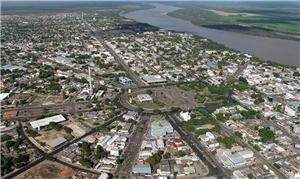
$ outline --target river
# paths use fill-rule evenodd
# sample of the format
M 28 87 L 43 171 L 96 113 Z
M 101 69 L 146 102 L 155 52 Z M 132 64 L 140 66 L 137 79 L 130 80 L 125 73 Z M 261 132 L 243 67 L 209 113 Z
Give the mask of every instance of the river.
M 298 41 L 272 38 L 256 36 L 233 32 L 202 27 L 193 24 L 189 21 L 183 20 L 176 18 L 168 16 L 167 13 L 176 10 L 180 8 L 167 5 L 158 4 L 154 4 L 155 8 L 130 12 L 122 15 L 125 17 L 132 19 L 139 22 L 143 22 L 163 29 L 179 31 L 201 36 L 212 40 L 216 42 L 224 45 L 228 47 L 242 52 L 247 53 L 260 58 L 264 60 L 272 61 L 292 66 L 296 66 L 300 67 L 300 42 Z

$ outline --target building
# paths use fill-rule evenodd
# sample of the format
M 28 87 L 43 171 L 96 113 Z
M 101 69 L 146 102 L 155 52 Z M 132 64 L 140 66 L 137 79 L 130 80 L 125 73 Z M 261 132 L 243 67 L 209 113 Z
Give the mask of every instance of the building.
M 165 145 L 163 139 L 159 138 L 158 140 L 157 138 L 157 148 L 160 149 L 164 149 Z
M 250 150 L 250 149 L 246 149 L 248 150 L 244 150 L 237 153 L 240 155 L 245 159 L 249 159 L 253 158 L 254 154 L 253 151 Z
M 126 123 L 125 126 L 120 129 L 119 132 L 126 134 L 129 134 L 131 132 L 132 124 L 133 123 Z
M 296 134 L 300 134 L 300 124 L 293 124 L 292 127 L 294 133 Z
M 229 168 L 239 167 L 245 164 L 246 164 L 246 160 L 238 153 L 234 153 L 232 154 L 229 150 L 225 150 L 219 153 L 217 153 L 217 157 L 223 165 L 224 167 Z
M 123 115 L 123 119 L 124 117 L 125 121 L 128 121 L 130 119 L 136 120 L 138 115 L 138 113 L 134 111 L 128 111 L 127 113 Z
M 133 83 L 134 82 L 130 79 L 126 77 L 119 77 L 119 82 L 124 85 L 129 85 Z
M 9 97 L 10 93 L 0 93 L 0 101 L 4 100 L 5 98 Z
M 40 127 L 43 127 L 49 125 L 50 122 L 54 122 L 57 123 L 61 122 L 66 121 L 66 118 L 62 115 L 57 115 L 49 117 L 34 121 L 30 122 L 30 123 L 32 127 L 32 128 L 40 130 Z
M 300 106 L 300 102 L 295 101 L 291 101 L 287 103 L 285 107 L 285 111 L 287 115 L 288 113 L 288 115 L 293 117 L 297 116 L 297 114 L 299 111 Z
M 3 118 L 9 118 L 16 117 L 18 113 L 18 111 L 7 111 L 3 113 Z
M 233 172 L 232 176 L 233 174 L 232 178 L 235 179 L 248 179 L 248 177 L 243 174 L 240 170 L 237 170 L 233 171 Z
M 119 156 L 120 154 L 118 147 L 113 147 L 108 151 L 110 151 L 110 155 L 115 156 Z
M 147 164 L 138 164 L 133 167 L 132 171 L 134 174 L 143 175 L 151 175 L 151 169 L 150 164 L 146 163 Z
M 46 142 L 46 145 L 48 149 L 53 149 L 58 146 L 66 142 L 67 140 L 63 137 L 57 137 L 57 138 L 50 140 Z
M 220 146 L 219 145 L 219 144 L 216 139 L 214 135 L 210 132 L 205 132 L 207 133 L 199 136 L 199 137 L 202 143 L 204 143 L 209 149 L 213 149 Z
M 170 165 L 168 160 L 161 160 L 158 171 L 157 173 L 161 175 L 166 175 L 164 176 L 168 175 L 167 176 L 171 174 L 171 170 Z
M 148 94 L 139 94 L 137 97 L 138 99 L 141 103 L 146 102 L 151 102 L 153 100 L 151 96 Z
M 188 111 L 184 112 L 185 111 L 181 111 L 179 115 L 180 119 L 184 121 L 187 121 L 191 119 L 191 116 Z
M 154 84 L 163 83 L 167 82 L 167 80 L 159 75 L 144 75 L 142 78 L 143 80 L 149 84 Z
M 164 120 L 156 120 L 151 123 L 151 128 L 150 132 L 153 137 L 161 137 L 167 135 L 165 134 L 171 133 L 173 132 L 173 128 L 170 123 Z
M 110 176 L 106 173 L 101 173 L 101 175 L 97 178 L 100 179 L 108 179 L 109 177 Z

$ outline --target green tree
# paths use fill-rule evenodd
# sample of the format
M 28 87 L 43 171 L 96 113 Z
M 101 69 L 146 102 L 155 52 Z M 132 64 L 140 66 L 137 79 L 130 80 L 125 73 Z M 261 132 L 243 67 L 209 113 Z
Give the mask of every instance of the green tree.
M 164 159 L 170 159 L 171 158 L 171 154 L 168 152 L 166 152 L 163 156 Z
M 71 134 L 73 131 L 71 128 L 64 126 L 63 128 L 66 133 Z
M 97 145 L 95 153 L 95 158 L 98 159 L 105 157 L 107 154 L 105 150 L 99 145 Z
M 236 142 L 233 137 L 218 137 L 217 140 L 219 143 L 223 143 L 226 148 L 231 149 Z
M 268 128 L 261 128 L 263 129 L 259 129 L 259 133 L 260 139 L 263 143 L 270 143 L 275 141 L 275 133 L 271 130 Z
M 91 168 L 93 164 L 92 163 L 89 159 L 85 158 L 81 158 L 79 161 L 80 164 L 85 167 L 90 168 Z

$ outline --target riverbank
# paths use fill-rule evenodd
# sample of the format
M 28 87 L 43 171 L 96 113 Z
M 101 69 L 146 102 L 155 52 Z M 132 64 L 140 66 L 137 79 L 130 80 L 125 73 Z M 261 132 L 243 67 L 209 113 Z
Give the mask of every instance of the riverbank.
M 291 66 L 295 66 L 300 67 L 300 56 L 299 52 L 300 48 L 300 42 L 298 41 L 280 39 L 256 36 L 221 30 L 212 29 L 199 26 L 195 25 L 188 21 L 168 16 L 167 13 L 180 9 L 177 7 L 159 4 L 151 4 L 156 6 L 155 8 L 131 12 L 121 15 L 127 18 L 132 19 L 139 22 L 147 23 L 154 26 L 164 29 L 177 31 L 189 33 L 207 38 L 224 45 L 227 47 L 246 53 L 250 54 L 259 58 L 266 61 L 270 61 Z
M 300 40 L 300 34 L 299 9 L 296 2 L 234 2 L 236 3 L 228 2 L 205 2 L 201 3 L 197 2 L 168 2 L 164 4 L 181 8 L 175 11 L 169 12 L 168 15 L 177 18 L 189 21 L 196 25 L 210 28 L 249 34 L 259 36 L 292 40 Z

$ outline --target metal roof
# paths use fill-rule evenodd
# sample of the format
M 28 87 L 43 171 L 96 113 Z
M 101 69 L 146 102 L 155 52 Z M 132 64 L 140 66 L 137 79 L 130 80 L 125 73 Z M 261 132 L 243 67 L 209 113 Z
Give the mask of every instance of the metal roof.
M 54 148 L 57 146 L 58 146 L 63 143 L 67 141 L 65 138 L 61 137 L 57 137 L 57 138 L 47 141 L 46 143 L 49 147 Z
M 49 117 L 34 121 L 30 122 L 30 123 L 33 128 L 37 128 L 42 127 L 48 125 L 49 125 L 50 122 L 54 122 L 56 123 L 61 122 L 66 120 L 64 116 L 62 115 L 57 115 Z
M 143 78 L 142 79 L 148 83 L 155 83 L 166 82 L 166 79 L 161 77 L 160 75 L 145 75 L 141 77 Z

